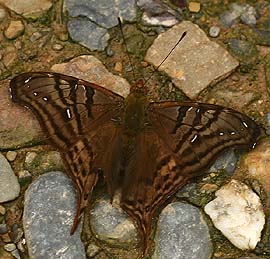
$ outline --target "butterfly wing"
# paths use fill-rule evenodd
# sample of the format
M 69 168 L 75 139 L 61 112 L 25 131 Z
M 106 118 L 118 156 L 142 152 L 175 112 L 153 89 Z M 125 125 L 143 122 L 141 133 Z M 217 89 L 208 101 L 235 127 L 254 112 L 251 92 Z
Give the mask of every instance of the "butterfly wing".
M 247 148 L 252 147 L 255 143 L 260 131 L 258 126 L 249 117 L 234 110 L 215 105 L 195 103 L 161 102 L 163 103 L 152 103 L 149 108 L 148 119 L 149 128 L 146 127 L 138 136 L 136 149 L 133 158 L 127 168 L 127 178 L 123 186 L 121 207 L 127 211 L 130 216 L 136 220 L 140 228 L 144 243 L 144 250 L 147 254 L 149 247 L 148 241 L 151 228 L 151 220 L 157 208 L 162 204 L 191 178 L 202 174 L 211 164 L 218 155 L 225 150 L 231 147 Z
M 98 175 L 98 166 L 101 166 L 101 157 L 108 145 L 117 135 L 119 130 L 115 122 L 121 115 L 123 108 L 123 97 L 95 84 L 69 76 L 57 73 L 37 72 L 30 72 L 18 75 L 10 81 L 10 87 L 13 102 L 14 101 L 31 109 L 36 115 L 44 132 L 52 145 L 59 149 L 67 167 L 67 171 L 74 183 L 78 193 L 78 197 L 77 210 L 71 233 L 75 231 L 80 214 L 86 206 L 88 197 L 97 181 Z

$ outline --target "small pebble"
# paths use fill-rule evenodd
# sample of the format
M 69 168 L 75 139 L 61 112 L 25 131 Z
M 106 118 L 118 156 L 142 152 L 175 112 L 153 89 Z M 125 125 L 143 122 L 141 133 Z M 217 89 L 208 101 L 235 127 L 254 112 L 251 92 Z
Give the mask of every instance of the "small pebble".
M 17 243 L 21 240 L 24 234 L 23 230 L 21 229 L 23 228 L 20 228 L 16 229 L 14 231 L 10 232 L 10 235 L 12 242 Z
M 100 251 L 100 247 L 99 247 L 96 245 L 92 243 L 90 243 L 87 248 L 86 254 L 87 252 L 87 257 L 92 258 L 96 256 L 99 252 Z
M 8 27 L 5 31 L 4 33 L 6 37 L 6 38 L 10 39 L 14 39 L 21 35 L 22 33 L 23 35 L 24 29 L 24 25 L 22 21 L 20 20 L 13 21 L 15 20 L 11 21 Z
M 108 57 L 112 57 L 114 55 L 114 51 L 110 48 L 107 48 L 106 51 L 106 53 Z
M 3 224 L 0 224 L 0 233 L 1 235 L 5 233 L 7 233 L 8 229 L 7 230 L 7 225 L 5 223 L 1 223 Z
M 6 155 L 6 158 L 11 162 L 12 162 L 16 159 L 17 155 L 17 152 L 15 151 L 8 151 Z
M 26 180 L 27 182 L 31 180 L 32 176 L 28 170 L 22 170 L 18 172 L 18 176 L 19 180 L 20 183 L 24 183 Z
M 20 251 L 24 253 L 25 251 L 25 246 L 24 248 L 25 240 L 25 239 L 21 240 L 17 243 L 17 246 L 19 250 Z
M 209 30 L 209 35 L 214 38 L 218 37 L 220 33 L 220 28 L 216 26 L 211 26 Z
M 53 50 L 58 51 L 62 50 L 64 47 L 62 44 L 57 43 L 53 45 L 52 48 Z
M 197 13 L 199 12 L 201 8 L 201 4 L 198 2 L 189 2 L 188 7 L 189 11 L 192 12 Z
M 0 205 L 0 215 L 5 215 L 6 214 L 6 210 L 4 206 Z
M 11 240 L 8 233 L 5 233 L 1 235 L 1 239 L 2 239 L 4 243 L 8 243 L 12 241 Z
M 123 67 L 121 62 L 116 62 L 114 68 L 115 71 L 120 72 L 122 71 Z
M 33 152 L 27 152 L 25 160 L 26 165 L 27 164 L 31 164 L 33 162 L 37 155 L 37 153 Z
M 11 243 L 4 245 L 4 249 L 9 252 L 14 251 L 16 249 L 16 245 L 14 243 Z
M 30 37 L 30 41 L 33 42 L 39 39 L 43 36 L 40 32 L 36 31 L 38 32 L 34 32 Z
M 21 258 L 19 253 L 18 249 L 13 250 L 15 251 L 11 251 L 11 255 L 12 254 L 14 258 L 19 259 Z

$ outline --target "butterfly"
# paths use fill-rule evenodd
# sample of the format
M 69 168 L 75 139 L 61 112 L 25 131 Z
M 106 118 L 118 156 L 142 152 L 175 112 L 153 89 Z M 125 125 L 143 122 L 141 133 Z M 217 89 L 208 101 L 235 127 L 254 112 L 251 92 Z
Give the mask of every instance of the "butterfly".
M 147 254 L 150 246 L 149 236 L 151 231 L 152 220 L 156 215 L 158 210 L 177 190 L 183 186 L 192 178 L 202 174 L 213 162 L 219 154 L 231 147 L 250 148 L 254 146 L 260 133 L 260 128 L 251 118 L 235 110 L 212 104 L 170 101 L 160 102 L 150 102 L 147 97 L 147 92 L 142 81 L 134 85 L 126 99 L 119 95 L 96 84 L 62 74 L 50 72 L 27 72 L 13 78 L 10 83 L 10 88 L 13 101 L 28 108 L 34 112 L 44 132 L 53 146 L 60 151 L 68 174 L 72 180 L 77 190 L 77 209 L 71 230 L 73 234 L 101 173 L 103 173 L 109 194 L 112 199 L 116 194 L 120 196 L 120 206 L 137 224 L 141 236 L 143 255 Z

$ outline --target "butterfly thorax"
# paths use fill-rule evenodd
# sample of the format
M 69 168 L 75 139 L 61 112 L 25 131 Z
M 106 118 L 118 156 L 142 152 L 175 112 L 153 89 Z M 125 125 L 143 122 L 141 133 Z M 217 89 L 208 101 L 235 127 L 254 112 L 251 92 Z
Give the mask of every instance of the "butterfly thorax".
M 140 130 L 144 128 L 146 120 L 146 113 L 148 105 L 149 104 L 147 98 L 143 92 L 139 91 L 132 91 L 127 97 L 125 101 L 124 123 L 124 128 L 125 134 L 130 135 L 137 135 Z

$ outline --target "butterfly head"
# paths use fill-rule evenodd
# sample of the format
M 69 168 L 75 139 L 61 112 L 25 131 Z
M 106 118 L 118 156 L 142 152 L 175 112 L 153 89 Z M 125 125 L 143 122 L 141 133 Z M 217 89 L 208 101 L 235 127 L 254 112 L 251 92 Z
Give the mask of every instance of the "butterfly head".
M 147 87 L 146 89 L 145 83 L 143 79 L 140 79 L 131 87 L 130 92 L 133 93 L 143 96 L 146 96 L 148 92 Z

